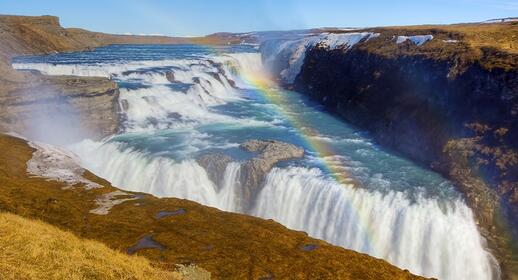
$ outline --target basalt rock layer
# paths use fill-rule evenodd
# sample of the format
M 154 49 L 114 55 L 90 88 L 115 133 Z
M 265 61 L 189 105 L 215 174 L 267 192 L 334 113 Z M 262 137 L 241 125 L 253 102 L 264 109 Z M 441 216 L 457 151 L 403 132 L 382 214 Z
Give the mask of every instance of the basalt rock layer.
M 518 216 L 518 44 L 518 25 L 514 23 L 486 24 L 374 29 L 368 31 L 380 33 L 377 38 L 362 41 L 350 48 L 346 46 L 332 49 L 324 45 L 316 45 L 307 49 L 300 71 L 291 87 L 312 97 L 349 122 L 372 133 L 379 143 L 431 168 L 450 178 L 465 195 L 468 202 L 475 211 L 482 232 L 489 242 L 504 269 L 504 278 L 512 278 L 518 275 L 516 248 L 508 229 L 516 235 Z M 433 39 L 420 45 L 410 41 L 396 42 L 397 35 L 422 35 L 433 34 Z
M 253 139 L 240 144 L 240 148 L 253 154 L 251 158 L 241 163 L 237 184 L 239 184 L 238 189 L 239 193 L 236 197 L 239 207 L 238 211 L 246 213 L 253 205 L 254 199 L 260 191 L 266 176 L 271 169 L 279 162 L 286 160 L 301 158 L 304 156 L 304 149 L 295 145 L 275 140 L 261 140 Z M 220 153 L 208 154 L 203 155 L 197 159 L 198 163 L 206 170 L 210 179 L 220 188 L 223 186 L 223 177 L 228 164 L 234 160 L 231 157 Z

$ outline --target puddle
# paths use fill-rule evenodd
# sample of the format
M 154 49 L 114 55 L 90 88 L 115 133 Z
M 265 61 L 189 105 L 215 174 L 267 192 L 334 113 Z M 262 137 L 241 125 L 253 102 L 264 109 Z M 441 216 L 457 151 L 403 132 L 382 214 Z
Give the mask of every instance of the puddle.
M 319 246 L 315 244 L 308 244 L 301 246 L 301 250 L 306 251 L 312 251 L 318 248 Z
M 164 246 L 153 239 L 151 235 L 146 235 L 138 241 L 134 246 L 128 248 L 127 251 L 128 254 L 133 254 L 138 251 L 142 249 L 158 249 L 161 251 L 165 250 L 165 246 Z
M 185 209 L 181 208 L 173 211 L 161 211 L 156 214 L 156 219 L 159 219 L 171 216 L 183 215 L 184 214 L 187 212 Z

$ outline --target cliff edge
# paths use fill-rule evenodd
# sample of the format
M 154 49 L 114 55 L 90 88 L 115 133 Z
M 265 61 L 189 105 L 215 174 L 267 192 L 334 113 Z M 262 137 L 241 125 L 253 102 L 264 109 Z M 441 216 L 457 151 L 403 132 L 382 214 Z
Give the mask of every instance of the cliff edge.
M 518 255 L 516 250 L 518 211 L 518 21 L 502 21 L 494 23 L 481 23 L 440 26 L 419 26 L 376 28 L 348 31 L 324 30 L 318 35 L 290 41 L 269 41 L 262 44 L 263 58 L 273 62 L 271 68 L 285 86 L 309 95 L 352 124 L 369 131 L 379 143 L 450 178 L 464 195 L 470 207 L 474 209 L 480 229 L 502 265 L 505 278 L 512 279 L 518 275 Z

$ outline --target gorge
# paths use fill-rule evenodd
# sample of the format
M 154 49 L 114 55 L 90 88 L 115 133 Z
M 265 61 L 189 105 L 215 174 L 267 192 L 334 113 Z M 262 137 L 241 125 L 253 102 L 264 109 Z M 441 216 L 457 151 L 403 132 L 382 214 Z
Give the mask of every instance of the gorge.
M 512 224 L 497 225 L 495 215 L 513 218 L 516 128 L 516 56 L 483 49 L 482 58 L 451 56 L 432 48 L 450 49 L 451 40 L 467 40 L 439 30 L 372 29 L 342 32 L 321 30 L 317 34 L 295 33 L 273 39 L 265 34 L 248 34 L 244 40 L 255 40 L 255 44 L 208 45 L 201 39 L 174 45 L 128 44 L 100 45 L 92 51 L 18 57 L 11 64 L 19 73 L 50 81 L 66 79 L 64 83 L 78 94 L 57 98 L 38 84 L 38 95 L 21 92 L 23 102 L 8 102 L 11 112 L 4 114 L 5 126 L 38 141 L 49 142 L 75 154 L 82 166 L 125 191 L 151 194 L 158 197 L 187 199 L 222 210 L 270 219 L 338 246 L 368 254 L 419 275 L 441 279 L 513 279 L 516 274 L 512 243 Z M 40 103 L 61 104 L 33 117 L 24 116 Z M 302 251 L 318 251 L 319 245 L 310 244 L 301 246 Z M 489 181 L 470 175 L 479 172 L 493 175 Z M 34 131 L 29 124 L 34 123 L 45 131 Z M 104 88 L 94 91 L 89 82 Z M 83 85 L 93 93 L 84 95 Z M 55 130 L 67 137 L 55 137 Z M 470 49 L 462 42 L 462 50 Z M 54 116 L 46 119 L 50 110 Z

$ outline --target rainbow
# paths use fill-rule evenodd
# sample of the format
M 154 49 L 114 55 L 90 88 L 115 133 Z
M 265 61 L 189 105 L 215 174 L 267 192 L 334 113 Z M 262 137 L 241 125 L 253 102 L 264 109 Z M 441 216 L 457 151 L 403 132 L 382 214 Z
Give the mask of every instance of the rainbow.
M 322 134 L 311 124 L 304 120 L 301 114 L 292 111 L 288 105 L 290 101 L 285 96 L 290 93 L 282 89 L 276 84 L 275 79 L 263 71 L 259 73 L 247 73 L 245 70 L 238 73 L 240 79 L 246 84 L 252 86 L 257 93 L 270 103 L 275 105 L 277 112 L 284 117 L 297 132 L 305 147 L 310 149 L 310 153 L 314 153 L 319 163 L 318 166 L 327 174 L 339 184 L 344 187 L 356 187 L 357 183 L 351 177 L 344 166 L 332 160 L 338 153 L 334 151 L 332 146 L 317 137 Z M 351 202 L 348 209 L 350 213 L 355 216 L 356 220 L 361 222 L 357 225 L 359 232 L 364 234 L 366 238 L 363 245 L 366 253 L 371 251 L 376 229 L 368 226 L 368 218 L 361 215 L 362 212 L 353 208 L 354 203 Z M 219 55 L 226 55 L 219 50 L 216 50 Z
M 310 149 L 312 153 L 316 154 L 322 168 L 338 182 L 342 184 L 353 185 L 353 182 L 345 167 L 338 164 L 332 159 L 338 154 L 333 150 L 332 146 L 321 140 L 318 140 L 318 136 L 322 134 L 317 129 L 306 121 L 298 114 L 290 109 L 287 105 L 290 101 L 285 98 L 288 92 L 281 90 L 271 77 L 264 73 L 241 73 L 240 78 L 245 82 L 255 88 L 256 92 L 271 103 L 276 105 L 277 111 L 290 123 L 292 127 L 296 129 L 301 139 Z

